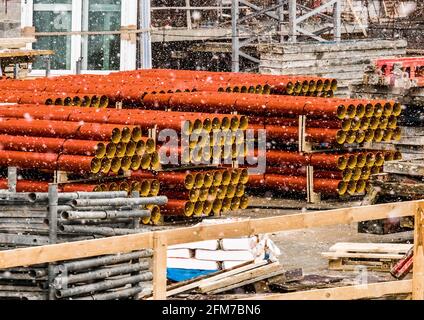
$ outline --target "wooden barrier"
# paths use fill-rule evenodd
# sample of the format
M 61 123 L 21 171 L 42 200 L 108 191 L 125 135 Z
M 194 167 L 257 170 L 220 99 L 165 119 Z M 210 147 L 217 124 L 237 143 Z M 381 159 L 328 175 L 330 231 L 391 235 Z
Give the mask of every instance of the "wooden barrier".
M 311 299 L 353 299 L 377 297 L 389 294 L 412 293 L 412 298 L 424 300 L 424 250 L 423 246 L 424 230 L 424 200 L 332 210 L 321 212 L 302 213 L 276 217 L 254 219 L 203 226 L 198 226 L 161 231 L 112 237 L 101 239 L 89 240 L 4 251 L 0 251 L 0 269 L 90 257 L 100 255 L 122 253 L 148 248 L 154 248 L 153 279 L 154 299 L 166 299 L 166 257 L 168 245 L 223 238 L 248 236 L 265 233 L 271 233 L 299 229 L 319 227 L 371 220 L 409 216 L 415 216 L 414 249 L 414 269 L 412 281 L 395 281 L 366 285 L 345 287 L 329 289 L 305 291 L 297 293 L 255 296 L 259 299 L 289 299 L 305 297 Z

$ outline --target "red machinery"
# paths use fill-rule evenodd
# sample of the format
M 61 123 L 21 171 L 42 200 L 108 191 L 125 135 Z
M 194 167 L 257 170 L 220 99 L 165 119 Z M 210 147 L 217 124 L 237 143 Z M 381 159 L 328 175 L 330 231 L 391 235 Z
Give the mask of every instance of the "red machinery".
M 403 57 L 401 58 L 377 59 L 376 64 L 377 71 L 380 75 L 381 79 L 379 80 L 385 84 L 395 85 L 396 80 L 400 77 L 404 80 L 408 78 L 411 83 L 411 86 L 424 86 L 424 57 Z

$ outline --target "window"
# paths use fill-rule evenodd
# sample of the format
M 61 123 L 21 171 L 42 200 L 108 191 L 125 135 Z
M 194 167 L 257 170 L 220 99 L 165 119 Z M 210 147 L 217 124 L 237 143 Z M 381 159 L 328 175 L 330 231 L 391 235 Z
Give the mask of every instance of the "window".
M 81 57 L 84 71 L 99 73 L 112 70 L 125 70 L 136 69 L 136 43 L 127 38 L 121 39 L 121 34 L 92 34 L 92 32 L 118 31 L 124 26 L 137 26 L 137 1 L 133 0 L 23 0 L 22 5 L 22 26 L 34 26 L 37 33 L 54 33 L 50 35 L 43 35 L 37 36 L 37 42 L 31 45 L 33 49 L 50 49 L 55 51 L 56 55 L 52 56 L 51 67 L 53 74 L 74 73 L 76 68 L 76 63 Z M 46 64 L 42 61 L 37 61 L 33 66 L 34 74 L 41 74 Z M 74 32 L 74 34 L 67 35 L 59 34 L 65 32 Z M 79 34 L 86 31 L 91 34 Z
M 67 32 L 71 31 L 72 13 L 71 0 L 34 0 L 34 11 L 33 15 L 34 25 L 36 32 Z M 56 54 L 52 58 L 51 65 L 52 69 L 57 70 L 61 69 L 66 70 L 71 70 L 71 36 L 42 36 L 37 38 L 37 42 L 33 44 L 33 49 L 49 49 L 54 50 Z M 43 68 L 44 66 L 42 62 L 38 61 L 32 68 Z
M 90 35 L 83 38 L 83 68 L 90 70 L 120 70 L 120 35 Z M 83 14 L 84 18 L 84 25 L 83 30 L 90 31 L 118 31 L 121 26 L 121 0 L 88 0 L 84 1 L 89 5 L 84 5 L 84 10 Z

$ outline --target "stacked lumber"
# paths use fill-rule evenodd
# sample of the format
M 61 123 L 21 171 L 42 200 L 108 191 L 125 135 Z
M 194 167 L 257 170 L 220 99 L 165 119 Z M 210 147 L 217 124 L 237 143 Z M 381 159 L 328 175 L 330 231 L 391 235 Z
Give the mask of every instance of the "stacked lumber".
M 283 74 L 288 75 L 313 75 L 338 79 L 340 88 L 346 88 L 350 85 L 362 82 L 364 68 L 372 63 L 372 61 L 380 57 L 385 57 L 404 56 L 406 53 L 407 42 L 404 40 L 374 40 L 348 41 L 344 41 L 341 43 L 334 43 L 330 42 L 317 44 L 303 43 L 292 44 L 288 43 L 261 45 L 258 49 L 260 53 L 260 73 L 275 75 Z

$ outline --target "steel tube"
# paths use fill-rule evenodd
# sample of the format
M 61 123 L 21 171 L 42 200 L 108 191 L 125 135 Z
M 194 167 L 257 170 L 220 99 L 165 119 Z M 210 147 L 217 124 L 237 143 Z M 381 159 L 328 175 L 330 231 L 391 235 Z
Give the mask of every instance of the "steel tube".
M 106 227 L 100 227 L 81 225 L 60 225 L 59 230 L 65 233 L 89 234 L 96 234 L 106 236 L 112 236 L 125 235 L 144 232 L 145 231 L 149 231 L 141 228 L 137 229 L 118 228 Z
M 66 220 L 81 220 L 110 219 L 124 218 L 143 217 L 150 217 L 150 210 L 134 210 L 128 211 L 108 210 L 103 211 L 93 211 L 89 212 L 85 211 L 65 211 L 61 213 L 61 217 Z
M 63 298 L 75 296 L 93 292 L 97 292 L 124 286 L 128 284 L 133 284 L 145 281 L 149 281 L 153 279 L 153 276 L 151 272 L 144 272 L 136 276 L 132 276 L 116 280 L 108 280 L 98 283 L 81 286 L 74 287 L 74 288 L 58 290 L 56 292 L 56 296 L 59 298 Z
M 123 265 L 121 266 L 114 266 L 102 269 L 90 271 L 85 273 L 81 273 L 73 275 L 63 276 L 59 276 L 54 279 L 53 286 L 57 289 L 62 289 L 68 285 L 77 283 L 86 282 L 102 279 L 123 274 L 129 274 L 131 273 L 149 269 L 149 263 L 147 261 L 139 263 Z
M 78 199 L 72 200 L 71 205 L 75 207 L 84 206 L 107 206 L 111 205 L 116 206 L 141 205 L 153 204 L 158 205 L 165 205 L 167 202 L 167 197 L 161 196 L 156 197 L 134 198 L 126 198 L 104 199 Z
M 66 270 L 70 272 L 85 270 L 92 268 L 109 265 L 116 264 L 128 261 L 146 258 L 151 258 L 153 255 L 153 251 L 149 249 L 147 250 L 111 255 L 93 258 L 85 259 L 78 261 L 68 262 L 62 263 L 58 266 L 58 270 L 62 272 Z
M 91 295 L 88 297 L 75 298 L 72 300 L 114 300 L 126 298 L 134 296 L 147 290 L 146 289 L 146 288 L 139 286 L 137 286 L 132 288 L 120 290 L 108 293 L 99 294 L 95 294 Z

